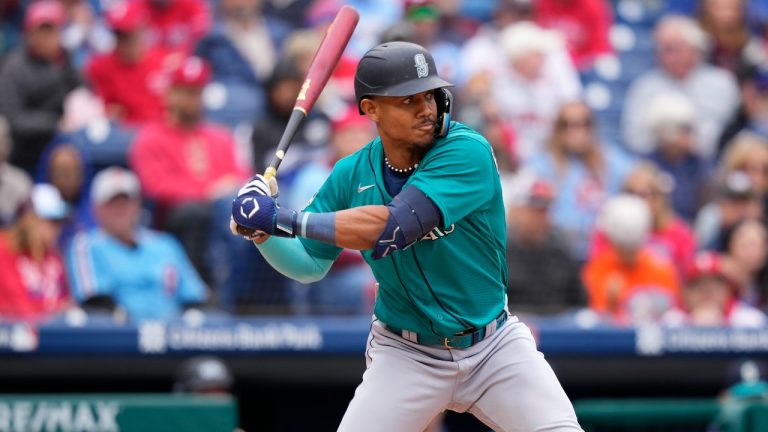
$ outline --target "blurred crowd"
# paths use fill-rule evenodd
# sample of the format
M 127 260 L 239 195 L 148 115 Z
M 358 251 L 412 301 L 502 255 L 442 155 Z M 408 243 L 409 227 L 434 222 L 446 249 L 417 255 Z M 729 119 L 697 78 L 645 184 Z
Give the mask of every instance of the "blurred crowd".
M 230 314 L 364 314 L 371 313 L 376 281 L 358 253 L 345 250 L 324 280 L 305 286 L 275 273 L 250 243 L 228 233 L 229 206 L 240 184 L 265 168 L 290 114 L 315 50 L 341 5 L 354 5 L 362 16 L 354 36 L 310 116 L 298 132 L 278 174 L 281 204 L 302 209 L 339 159 L 359 149 L 376 135 L 374 124 L 356 112 L 353 81 L 357 59 L 379 42 L 403 40 L 419 43 L 433 52 L 441 76 L 454 84 L 454 118 L 482 132 L 492 144 L 501 174 L 508 214 L 508 302 L 513 313 L 541 315 L 572 314 L 580 323 L 643 324 L 760 327 L 768 321 L 768 232 L 765 221 L 768 192 L 768 1 L 764 0 L 280 0 L 2 0 L 0 9 L 0 316 L 4 320 L 42 321 L 61 314 L 104 313 L 121 320 L 169 319 L 211 312 Z

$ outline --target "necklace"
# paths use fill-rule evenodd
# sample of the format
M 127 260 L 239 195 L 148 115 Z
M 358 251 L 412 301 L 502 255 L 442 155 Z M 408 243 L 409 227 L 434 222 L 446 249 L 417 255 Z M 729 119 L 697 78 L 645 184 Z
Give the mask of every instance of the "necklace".
M 402 174 L 410 173 L 418 167 L 418 163 L 417 163 L 412 166 L 408 168 L 402 169 L 396 168 L 390 164 L 387 157 L 385 156 L 384 158 L 385 164 L 388 168 L 394 172 Z

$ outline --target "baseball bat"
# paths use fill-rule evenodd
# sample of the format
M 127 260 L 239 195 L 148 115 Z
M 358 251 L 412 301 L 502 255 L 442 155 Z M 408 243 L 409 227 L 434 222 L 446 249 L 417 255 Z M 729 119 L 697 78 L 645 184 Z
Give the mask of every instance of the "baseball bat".
M 279 167 L 299 127 L 310 111 L 329 79 L 350 39 L 359 19 L 359 14 L 353 7 L 345 5 L 338 12 L 330 25 L 313 58 L 291 114 L 269 165 L 265 170 L 264 177 L 268 180 L 276 176 Z M 237 225 L 237 232 L 243 235 L 252 235 L 254 230 Z

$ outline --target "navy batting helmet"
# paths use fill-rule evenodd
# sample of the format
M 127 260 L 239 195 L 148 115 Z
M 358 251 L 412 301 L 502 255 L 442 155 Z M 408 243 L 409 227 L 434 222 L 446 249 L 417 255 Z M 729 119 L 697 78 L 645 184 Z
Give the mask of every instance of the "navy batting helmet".
M 358 107 L 363 99 L 368 96 L 404 96 L 416 94 L 429 90 L 452 86 L 452 84 L 438 77 L 434 60 L 431 54 L 424 48 L 414 43 L 396 41 L 381 44 L 371 49 L 363 56 L 358 65 L 355 76 L 355 94 Z

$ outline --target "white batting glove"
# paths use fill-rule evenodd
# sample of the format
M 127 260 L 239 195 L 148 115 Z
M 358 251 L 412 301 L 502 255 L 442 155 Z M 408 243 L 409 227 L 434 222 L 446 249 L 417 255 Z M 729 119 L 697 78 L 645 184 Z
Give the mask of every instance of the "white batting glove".
M 278 185 L 275 177 L 273 177 L 268 180 L 262 175 L 258 174 L 246 183 L 238 192 L 238 197 L 248 194 L 251 194 L 276 197 L 279 192 Z

